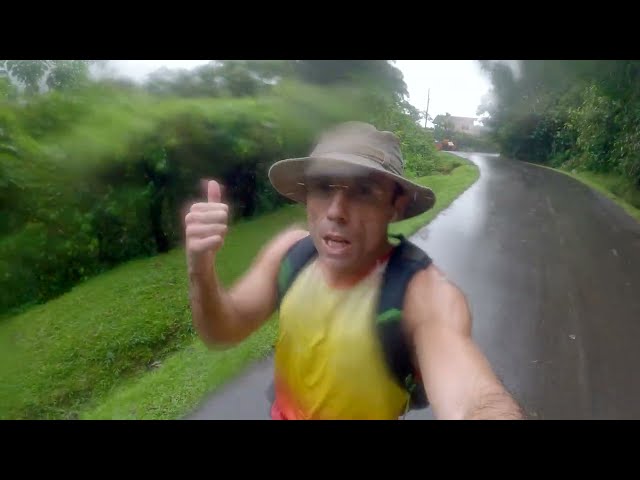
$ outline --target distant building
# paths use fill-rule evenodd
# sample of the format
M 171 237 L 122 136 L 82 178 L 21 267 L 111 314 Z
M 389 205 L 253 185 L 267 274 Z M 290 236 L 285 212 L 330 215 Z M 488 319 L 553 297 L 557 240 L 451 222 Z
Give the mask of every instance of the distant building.
M 479 135 L 487 131 L 487 129 L 480 125 L 475 125 L 475 123 L 478 119 L 474 117 L 465 117 L 453 116 L 437 115 L 432 122 L 435 124 L 441 123 L 446 119 L 449 123 L 451 129 L 455 132 L 461 132 L 473 135 Z

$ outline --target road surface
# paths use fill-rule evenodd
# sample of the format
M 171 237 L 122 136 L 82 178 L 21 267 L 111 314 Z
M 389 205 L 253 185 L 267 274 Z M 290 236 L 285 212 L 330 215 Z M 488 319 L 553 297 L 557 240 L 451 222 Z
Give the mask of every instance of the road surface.
M 474 337 L 499 376 L 533 419 L 640 419 L 640 225 L 615 204 L 572 178 L 545 168 L 488 155 L 461 154 L 479 166 L 481 173 L 479 180 L 433 221 L 412 237 L 467 295 L 474 319 Z M 270 382 L 271 362 L 266 360 L 204 402 L 188 419 L 268 419 L 268 407 L 264 392 Z M 408 414 L 409 419 L 433 419 L 432 411 L 428 409 Z

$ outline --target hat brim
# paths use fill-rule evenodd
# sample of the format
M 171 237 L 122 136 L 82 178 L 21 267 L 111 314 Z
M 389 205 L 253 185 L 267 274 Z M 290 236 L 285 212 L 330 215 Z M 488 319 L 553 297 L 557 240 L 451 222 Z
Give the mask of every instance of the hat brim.
M 306 192 L 304 186 L 305 177 L 316 165 L 327 171 L 339 173 L 354 167 L 372 171 L 383 175 L 399 184 L 409 199 L 407 206 L 401 214 L 395 221 L 399 221 L 414 217 L 428 211 L 434 206 L 436 199 L 435 193 L 429 188 L 415 183 L 402 176 L 390 172 L 377 162 L 361 156 L 350 154 L 333 154 L 322 156 L 314 156 L 285 159 L 274 163 L 269 170 L 268 177 L 273 187 L 282 195 L 296 202 L 305 204 L 306 198 Z

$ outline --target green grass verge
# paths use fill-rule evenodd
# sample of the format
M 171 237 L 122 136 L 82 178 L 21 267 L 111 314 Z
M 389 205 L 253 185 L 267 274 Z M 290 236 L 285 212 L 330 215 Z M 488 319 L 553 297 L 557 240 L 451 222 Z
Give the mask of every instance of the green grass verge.
M 80 417 L 84 419 L 173 419 L 185 416 L 207 395 L 236 375 L 254 360 L 262 358 L 270 352 L 276 339 L 277 331 L 277 315 L 246 341 L 228 350 L 207 350 L 198 339 L 186 349 L 172 355 L 164 361 L 162 367 L 140 379 L 125 386 L 97 407 L 88 411 Z M 433 188 L 438 195 L 438 202 L 433 210 L 417 218 L 395 224 L 391 230 L 395 233 L 411 234 L 433 218 L 446 207 L 478 178 L 478 169 L 465 160 L 450 154 L 444 153 L 438 156 L 442 163 L 463 164 L 446 175 L 436 175 L 420 178 L 419 182 Z
M 195 334 L 191 325 L 184 251 L 179 249 L 150 259 L 133 261 L 84 283 L 65 295 L 0 322 L 0 418 L 74 418 L 87 408 L 87 401 L 99 402 L 124 381 L 156 368 L 157 362 L 178 349 L 194 342 Z M 297 206 L 290 206 L 256 219 L 236 224 L 227 237 L 224 251 L 219 255 L 218 272 L 223 282 L 227 285 L 245 270 L 265 241 L 287 225 L 303 220 L 303 210 Z
M 436 203 L 433 209 L 419 216 L 396 223 L 391 226 L 390 232 L 396 234 L 401 234 L 408 236 L 414 233 L 429 222 L 444 209 L 448 207 L 455 199 L 476 181 L 479 175 L 479 169 L 473 164 L 467 160 L 452 154 L 445 152 L 438 152 L 439 159 L 441 164 L 449 164 L 456 165 L 449 175 L 433 175 L 424 177 L 417 179 L 417 183 L 427 186 L 433 189 L 436 194 Z M 443 170 L 447 170 L 446 166 Z
M 158 369 L 137 379 L 133 379 L 124 384 L 111 396 L 107 400 L 83 413 L 79 418 L 92 420 L 111 419 L 160 419 L 169 420 L 179 418 L 192 411 L 205 396 L 240 373 L 252 362 L 266 357 L 272 350 L 277 334 L 277 317 L 274 317 L 241 344 L 226 350 L 211 350 L 198 340 L 193 341 L 190 345 L 167 358 Z
M 179 418 L 191 411 L 205 395 L 226 382 L 255 360 L 262 358 L 271 351 L 277 332 L 276 316 L 243 343 L 228 350 L 208 350 L 196 337 L 191 325 L 183 250 L 177 250 L 161 256 L 131 262 L 82 284 L 61 297 L 3 321 L 0 328 L 0 418 L 166 419 Z M 286 226 L 304 220 L 302 207 L 290 206 L 271 214 L 237 224 L 231 229 L 218 263 L 220 276 L 227 285 L 244 272 L 264 242 Z M 438 200 L 434 209 L 420 217 L 395 224 L 390 231 L 410 235 L 444 209 L 478 177 L 477 167 L 467 165 L 454 167 L 467 161 L 440 151 L 438 163 L 440 171 L 451 174 L 427 176 L 417 180 L 437 191 Z

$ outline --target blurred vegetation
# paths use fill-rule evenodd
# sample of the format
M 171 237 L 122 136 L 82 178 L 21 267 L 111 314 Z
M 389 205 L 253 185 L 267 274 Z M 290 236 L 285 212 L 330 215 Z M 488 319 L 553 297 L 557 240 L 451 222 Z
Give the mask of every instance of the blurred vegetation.
M 481 65 L 490 76 L 493 87 L 491 94 L 480 108 L 477 114 L 490 113 L 489 125 L 502 153 L 508 157 L 543 164 L 576 172 L 590 172 L 607 175 L 608 185 L 636 207 L 640 207 L 638 193 L 640 186 L 640 60 L 581 60 L 569 61 L 547 60 L 519 61 L 516 72 L 503 62 L 482 61 Z
M 189 203 L 202 198 L 201 179 L 220 178 L 235 221 L 275 210 L 286 202 L 269 187 L 265 171 L 274 160 L 307 154 L 320 130 L 337 121 L 364 120 L 399 134 L 402 141 L 409 173 L 417 177 L 434 173 L 436 166 L 432 134 L 420 126 L 421 114 L 405 100 L 407 93 L 401 72 L 389 61 L 217 61 L 186 71 L 158 70 L 143 84 L 113 78 L 94 79 L 89 73 L 95 61 L 29 60 L 25 61 L 0 60 L 0 314 L 6 316 L 60 295 L 85 280 L 129 260 L 166 252 L 182 243 L 182 220 Z

